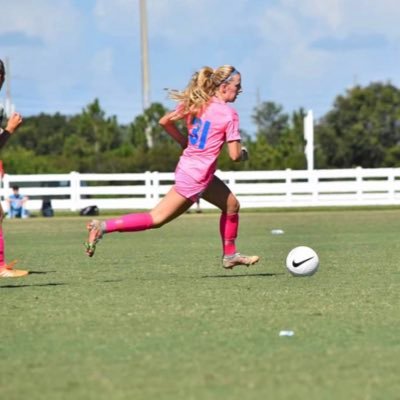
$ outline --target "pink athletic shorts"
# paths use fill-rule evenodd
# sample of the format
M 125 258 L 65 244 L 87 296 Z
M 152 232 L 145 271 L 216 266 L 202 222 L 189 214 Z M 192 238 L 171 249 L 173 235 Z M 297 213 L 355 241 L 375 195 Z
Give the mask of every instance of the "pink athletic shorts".
M 200 198 L 205 190 L 213 179 L 213 175 L 211 175 L 208 181 L 204 183 L 200 183 L 196 181 L 189 175 L 178 168 L 175 172 L 175 189 L 179 194 L 188 199 L 195 202 Z

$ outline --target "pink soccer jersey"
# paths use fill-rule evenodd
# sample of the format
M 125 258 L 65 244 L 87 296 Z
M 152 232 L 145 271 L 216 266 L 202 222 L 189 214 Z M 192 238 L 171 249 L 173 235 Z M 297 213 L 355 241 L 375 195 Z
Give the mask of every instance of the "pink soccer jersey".
M 204 183 L 209 181 L 216 169 L 217 159 L 225 142 L 241 140 L 239 129 L 239 118 L 237 112 L 220 99 L 213 97 L 205 109 L 196 117 L 192 117 L 187 121 L 187 125 L 189 134 L 187 148 L 183 151 L 176 169 L 181 170 L 191 177 L 199 183 Z

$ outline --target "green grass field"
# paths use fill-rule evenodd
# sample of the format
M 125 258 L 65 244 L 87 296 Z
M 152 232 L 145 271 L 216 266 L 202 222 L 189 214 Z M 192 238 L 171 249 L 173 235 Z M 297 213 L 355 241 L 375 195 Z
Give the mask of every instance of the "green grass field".
M 400 212 L 395 210 L 307 211 L 242 213 L 238 247 L 242 252 L 259 254 L 263 259 L 257 266 L 226 271 L 220 267 L 220 244 L 217 213 L 187 214 L 159 230 L 137 233 L 108 235 L 101 242 L 93 259 L 84 256 L 85 224 L 88 218 L 74 217 L 36 218 L 4 222 L 8 260 L 19 258 L 19 268 L 29 268 L 33 273 L 25 278 L 0 280 L 1 315 L 0 334 L 0 398 L 6 400 L 108 399 L 174 399 L 275 399 L 351 399 L 400 399 L 400 329 L 399 319 L 400 267 Z M 319 273 L 309 278 L 294 278 L 283 267 L 288 250 L 298 245 L 309 245 L 318 252 L 321 262 Z M 294 337 L 279 337 L 279 332 L 286 329 L 295 331 Z M 270 235 L 273 228 L 283 228 L 285 235 Z

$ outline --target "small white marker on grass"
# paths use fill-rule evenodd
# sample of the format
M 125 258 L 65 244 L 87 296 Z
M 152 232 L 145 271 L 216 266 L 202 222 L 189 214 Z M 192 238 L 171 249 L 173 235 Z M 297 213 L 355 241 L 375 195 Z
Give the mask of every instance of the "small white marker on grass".
M 282 330 L 279 332 L 279 336 L 282 337 L 290 337 L 294 336 L 294 331 L 290 330 Z

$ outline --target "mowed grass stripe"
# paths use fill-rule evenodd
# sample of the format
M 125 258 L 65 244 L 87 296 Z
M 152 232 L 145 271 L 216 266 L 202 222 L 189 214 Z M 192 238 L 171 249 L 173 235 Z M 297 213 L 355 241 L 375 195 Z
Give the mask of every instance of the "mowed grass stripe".
M 220 267 L 221 250 L 217 214 L 186 215 L 158 230 L 137 233 L 108 235 L 102 240 L 93 259 L 84 256 L 85 218 L 63 217 L 5 221 L 7 259 L 19 258 L 21 265 L 35 272 L 26 278 L 0 281 L 2 312 L 0 351 L 0 392 L 3 399 L 154 399 L 290 399 L 396 399 L 400 390 L 398 378 L 400 372 L 399 307 L 399 212 L 395 210 L 276 212 L 242 213 L 238 247 L 241 252 L 261 255 L 262 259 L 257 266 L 226 271 Z M 293 278 L 284 269 L 284 260 L 289 250 L 298 245 L 309 245 L 318 252 L 321 262 L 320 270 L 312 278 Z M 279 337 L 279 330 L 294 330 L 294 337 Z M 284 229 L 284 235 L 271 235 L 273 228 Z

